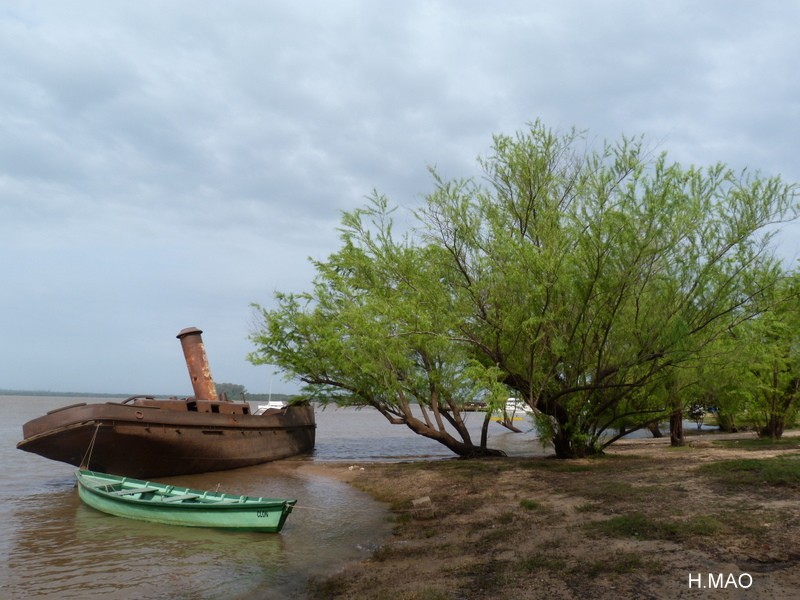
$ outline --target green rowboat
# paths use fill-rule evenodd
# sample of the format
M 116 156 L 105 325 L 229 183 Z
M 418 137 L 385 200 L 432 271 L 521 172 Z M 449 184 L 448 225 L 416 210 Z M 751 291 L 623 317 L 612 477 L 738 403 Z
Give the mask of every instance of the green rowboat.
M 245 531 L 279 532 L 297 500 L 291 500 L 244 496 L 200 490 L 140 480 L 80 469 L 76 473 L 79 495 L 86 504 L 100 511 L 117 516 L 172 525 L 217 528 Z

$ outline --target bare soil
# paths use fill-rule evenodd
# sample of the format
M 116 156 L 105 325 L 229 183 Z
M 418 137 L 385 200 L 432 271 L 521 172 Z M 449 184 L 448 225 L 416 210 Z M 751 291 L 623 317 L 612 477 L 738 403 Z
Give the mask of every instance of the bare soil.
M 644 439 L 618 442 L 599 458 L 564 461 L 551 458 L 459 460 L 394 464 L 318 465 L 302 467 L 344 480 L 389 504 L 395 525 L 393 537 L 368 560 L 351 566 L 325 580 L 313 582 L 309 594 L 314 598 L 426 600 L 528 598 L 595 599 L 728 598 L 800 598 L 800 484 L 790 481 L 749 483 L 724 467 L 727 477 L 708 472 L 702 465 L 738 459 L 765 459 L 779 457 L 800 461 L 799 432 L 788 432 L 789 444 L 747 446 L 754 434 L 704 434 L 689 437 L 684 448 L 669 448 L 669 439 Z

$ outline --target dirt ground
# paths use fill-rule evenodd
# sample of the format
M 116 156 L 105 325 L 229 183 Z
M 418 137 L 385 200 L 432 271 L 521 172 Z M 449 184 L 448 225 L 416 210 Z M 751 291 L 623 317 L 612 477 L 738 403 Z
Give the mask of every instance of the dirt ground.
M 406 600 L 562 598 L 631 599 L 692 598 L 800 598 L 800 481 L 796 480 L 800 458 L 800 432 L 789 432 L 783 444 L 757 444 L 753 434 L 705 434 L 688 437 L 685 448 L 669 448 L 669 439 L 646 439 L 617 442 L 603 457 L 568 461 L 550 458 L 459 460 L 390 464 L 310 465 L 302 468 L 340 478 L 389 504 L 395 525 L 394 536 L 367 561 L 351 565 L 328 579 L 313 582 L 310 592 L 312 598 L 392 599 Z M 761 460 L 775 458 L 788 474 L 769 480 Z

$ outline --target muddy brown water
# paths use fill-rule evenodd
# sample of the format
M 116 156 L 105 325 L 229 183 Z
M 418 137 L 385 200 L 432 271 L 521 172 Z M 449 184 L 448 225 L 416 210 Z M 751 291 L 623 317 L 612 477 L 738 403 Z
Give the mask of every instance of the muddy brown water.
M 0 463 L 4 468 L 0 494 L 0 599 L 120 599 L 136 597 L 180 599 L 300 598 L 309 578 L 334 573 L 349 562 L 366 558 L 390 533 L 386 507 L 344 483 L 331 478 L 300 473 L 296 466 L 309 462 L 351 461 L 355 463 L 446 458 L 452 456 L 443 446 L 415 435 L 404 427 L 392 426 L 373 410 L 333 409 L 317 410 L 317 447 L 312 455 L 238 470 L 170 478 L 170 483 L 198 488 L 261 496 L 298 498 L 297 506 L 280 534 L 244 533 L 166 526 L 112 517 L 83 505 L 78 496 L 71 466 L 17 450 L 24 422 L 55 408 L 79 402 L 104 402 L 107 398 L 0 396 Z M 533 433 L 513 434 L 494 423 L 490 430 L 490 443 L 514 455 L 538 451 Z M 481 418 L 476 414 L 469 425 L 477 434 Z

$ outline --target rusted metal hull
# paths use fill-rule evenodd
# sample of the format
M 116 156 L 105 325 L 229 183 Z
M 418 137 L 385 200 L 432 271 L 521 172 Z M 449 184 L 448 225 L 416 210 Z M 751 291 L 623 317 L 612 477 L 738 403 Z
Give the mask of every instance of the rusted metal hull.
M 291 406 L 283 410 L 271 410 L 262 415 L 249 415 L 249 407 L 243 403 L 221 402 L 204 403 L 209 412 L 198 411 L 195 400 L 157 400 L 150 398 L 133 403 L 80 404 L 62 408 L 30 421 L 23 426 L 23 440 L 17 444 L 17 448 L 51 459 L 103 472 L 132 477 L 159 477 L 224 470 L 253 465 L 309 452 L 315 447 L 315 427 L 314 408 L 309 405 Z M 218 411 L 234 411 L 227 414 Z

